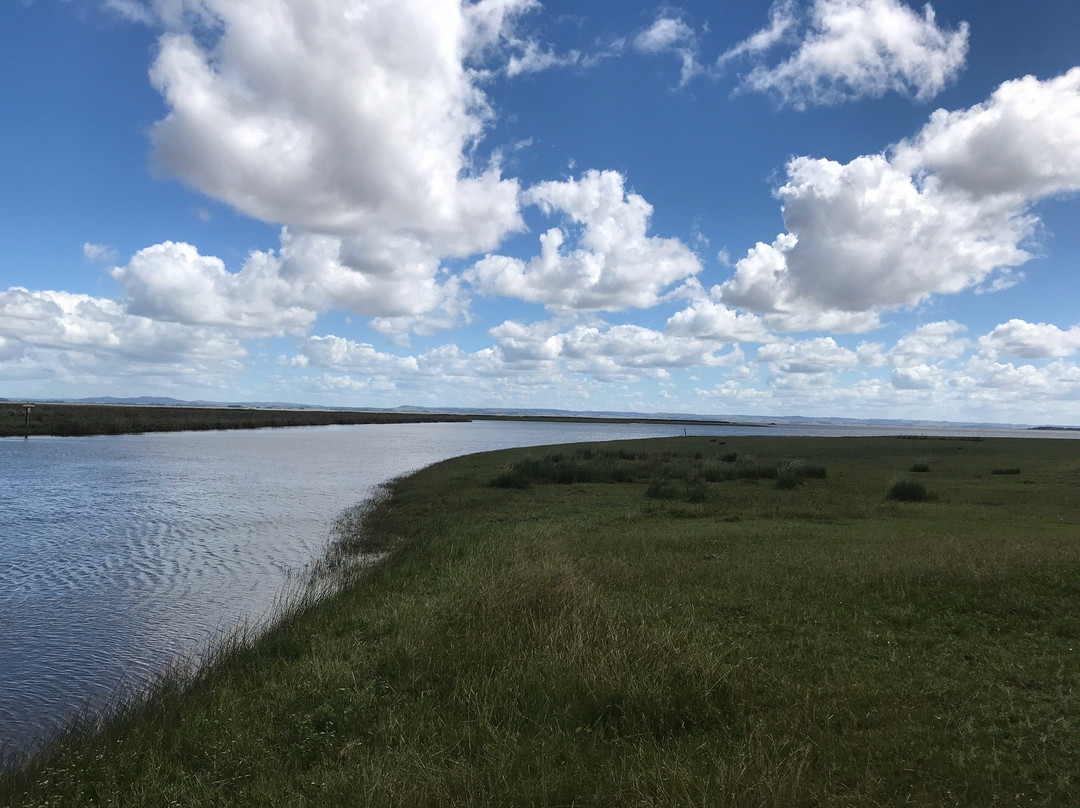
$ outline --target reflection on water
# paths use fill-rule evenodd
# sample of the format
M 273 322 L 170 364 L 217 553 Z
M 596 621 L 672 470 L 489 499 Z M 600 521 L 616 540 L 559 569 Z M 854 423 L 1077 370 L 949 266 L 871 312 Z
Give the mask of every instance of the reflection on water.
M 146 683 L 171 660 L 192 657 L 215 635 L 268 613 L 289 577 L 322 550 L 335 514 L 366 497 L 383 481 L 447 457 L 503 447 L 683 434 L 682 426 L 479 422 L 468 424 L 411 424 L 0 441 L 0 751 L 17 752 L 83 707 L 102 707 L 118 689 Z M 763 432 L 758 428 L 686 427 L 691 434 L 743 434 Z M 819 434 L 871 434 L 869 430 L 825 428 Z M 813 426 L 767 432 L 815 433 Z

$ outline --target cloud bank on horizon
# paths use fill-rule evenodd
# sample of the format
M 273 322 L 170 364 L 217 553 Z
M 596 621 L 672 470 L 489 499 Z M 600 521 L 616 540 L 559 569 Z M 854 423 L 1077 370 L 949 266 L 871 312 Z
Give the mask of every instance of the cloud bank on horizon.
M 915 7 L 898 0 L 779 0 L 771 5 L 584 3 L 572 8 L 531 0 L 102 0 L 82 14 L 51 0 L 0 10 L 0 20 L 27 32 L 19 58 L 50 58 L 44 37 L 60 32 L 127 49 L 121 76 L 88 59 L 78 80 L 23 68 L 18 89 L 1 97 L 20 161 L 10 163 L 0 310 L 0 360 L 6 396 L 160 395 L 237 400 L 266 399 L 364 406 L 499 406 L 1078 423 L 1080 330 L 1076 315 L 1077 193 L 1080 189 L 1080 74 L 1058 11 L 1006 3 L 966 20 L 955 18 L 950 1 Z M 123 166 L 124 186 L 76 194 L 95 162 Z M 41 99 L 71 107 L 67 121 L 78 143 L 48 137 Z M 49 184 L 48 161 L 73 167 Z M 117 113 L 99 122 L 97 106 Z

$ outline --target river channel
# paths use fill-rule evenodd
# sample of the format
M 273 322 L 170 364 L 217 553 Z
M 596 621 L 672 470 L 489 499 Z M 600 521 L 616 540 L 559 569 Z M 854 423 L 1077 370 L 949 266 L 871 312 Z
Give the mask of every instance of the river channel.
M 379 483 L 442 459 L 497 448 L 683 434 L 682 425 L 604 424 L 479 421 L 471 423 L 407 424 L 17 440 L 0 440 L 0 761 L 46 739 L 56 727 L 81 710 L 99 710 L 113 699 L 152 680 L 170 662 L 194 658 L 215 637 L 243 623 L 255 626 L 271 612 L 282 593 L 326 546 L 334 518 L 341 510 L 370 496 Z M 812 433 L 812 428 L 685 427 L 692 434 Z M 821 434 L 869 434 L 864 430 L 829 429 Z

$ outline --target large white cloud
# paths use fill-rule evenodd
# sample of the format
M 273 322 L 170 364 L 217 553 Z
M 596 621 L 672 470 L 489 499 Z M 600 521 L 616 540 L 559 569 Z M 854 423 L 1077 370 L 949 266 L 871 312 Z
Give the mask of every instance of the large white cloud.
M 211 257 L 179 256 L 177 246 L 156 245 L 140 253 L 119 275 L 134 309 L 186 322 L 205 322 L 273 332 L 305 326 L 317 314 L 337 307 L 375 318 L 377 327 L 386 332 L 429 331 L 467 318 L 467 302 L 442 269 L 442 260 L 493 250 L 508 234 L 522 228 L 517 180 L 502 177 L 497 150 L 485 158 L 481 143 L 493 113 L 482 87 L 489 78 L 488 61 L 535 54 L 537 44 L 514 33 L 522 15 L 538 6 L 537 0 L 266 0 L 262 2 L 230 0 L 127 0 L 110 6 L 129 18 L 155 22 L 164 29 L 149 76 L 169 110 L 150 130 L 156 163 L 175 178 L 247 215 L 285 228 L 279 253 L 256 254 L 233 275 Z M 167 298 L 186 289 L 209 305 L 200 312 L 194 302 Z M 150 264 L 153 253 L 168 264 L 157 278 Z
M 1074 326 L 1068 329 L 1062 329 L 1052 324 L 1042 323 L 1031 323 L 1015 318 L 1000 324 L 987 334 L 979 338 L 978 343 L 981 352 L 992 358 L 1004 355 L 1022 358 L 1033 359 L 1070 356 L 1080 351 L 1080 326 Z
M 896 146 L 892 163 L 898 170 L 913 174 L 927 173 L 935 176 L 947 187 L 980 198 L 999 196 L 1036 200 L 1058 193 L 1080 190 L 1080 66 L 1062 75 L 1044 81 L 1028 76 L 1003 83 L 985 102 L 961 111 L 937 110 L 917 136 Z
M 202 255 L 190 244 L 167 242 L 139 250 L 126 266 L 114 268 L 112 274 L 123 286 L 130 313 L 191 325 L 211 325 L 255 335 L 305 331 L 320 313 L 335 309 L 355 312 L 376 318 L 375 324 L 388 333 L 424 328 L 424 323 L 434 316 L 442 326 L 457 325 L 468 313 L 456 279 L 444 281 L 437 277 L 438 263 L 414 240 L 389 233 L 373 239 L 345 239 L 302 232 L 295 236 L 283 229 L 279 252 L 253 251 L 238 272 L 229 272 L 220 258 Z
M 265 0 L 259 3 L 201 0 L 200 8 L 213 18 L 213 27 L 164 35 L 150 77 L 169 105 L 169 114 L 150 131 L 157 159 L 181 180 L 255 218 L 343 236 L 380 229 L 414 235 L 446 253 L 463 254 L 494 247 L 508 231 L 519 226 L 516 182 L 501 178 L 497 167 L 471 166 L 467 151 L 481 136 L 491 110 L 464 63 L 466 43 L 476 36 L 465 5 L 434 0 Z
M 806 16 L 792 0 L 781 0 L 773 5 L 768 26 L 720 56 L 720 66 L 738 57 L 751 56 L 756 60 L 753 68 L 742 79 L 744 88 L 772 94 L 782 103 L 801 108 L 811 105 L 833 104 L 859 97 L 877 97 L 893 91 L 922 100 L 936 95 L 960 72 L 966 60 L 969 27 L 963 22 L 952 32 L 938 26 L 933 8 L 928 3 L 920 15 L 898 0 L 816 0 Z M 774 64 L 766 60 L 766 54 L 787 43 L 794 45 L 790 53 Z
M 866 155 L 844 164 L 825 159 L 795 158 L 787 164 L 787 182 L 777 190 L 788 231 L 769 244 L 761 242 L 736 264 L 735 276 L 720 287 L 723 302 L 763 313 L 802 313 L 825 323 L 838 312 L 871 313 L 918 304 L 934 294 L 951 294 L 986 283 L 991 290 L 1007 286 L 1012 281 L 1002 275 L 1031 258 L 1025 246 L 1039 223 L 1030 206 L 1049 195 L 1080 189 L 1080 140 L 1075 123 L 1080 113 L 1080 68 L 1047 82 L 1028 78 L 1004 84 L 985 104 L 954 113 L 938 112 L 917 136 L 896 146 L 892 155 Z M 986 166 L 990 177 L 982 180 L 976 167 Z
M 253 253 L 239 273 L 228 273 L 223 262 L 216 257 L 200 255 L 195 247 L 184 243 L 164 242 L 138 251 L 125 266 L 113 269 L 112 275 L 125 289 L 130 313 L 160 320 L 233 328 L 258 334 L 302 330 L 314 321 L 316 314 L 310 307 L 302 304 L 303 291 L 281 277 L 277 260 L 270 253 Z
M 699 272 L 702 266 L 692 251 L 678 239 L 646 235 L 653 208 L 641 195 L 625 190 L 623 176 L 617 172 L 589 170 L 579 179 L 539 183 L 522 194 L 523 203 L 538 206 L 546 215 L 561 214 L 568 220 L 564 226 L 550 228 L 540 236 L 541 253 L 527 262 L 505 255 L 488 255 L 466 273 L 466 278 L 484 294 L 512 297 L 544 304 L 553 309 L 576 310 L 611 310 L 653 307 L 667 288 Z M 574 228 L 581 230 L 579 238 L 574 239 Z

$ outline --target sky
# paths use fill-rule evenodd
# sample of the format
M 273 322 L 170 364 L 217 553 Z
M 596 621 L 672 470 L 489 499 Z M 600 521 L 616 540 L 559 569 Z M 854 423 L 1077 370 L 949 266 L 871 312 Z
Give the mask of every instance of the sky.
M 1080 5 L 1070 0 L 945 0 L 923 5 L 894 0 L 798 0 L 665 3 L 597 0 L 3 0 L 0 20 L 0 398 L 149 397 L 370 407 L 481 407 L 1060 424 L 1080 424 Z

